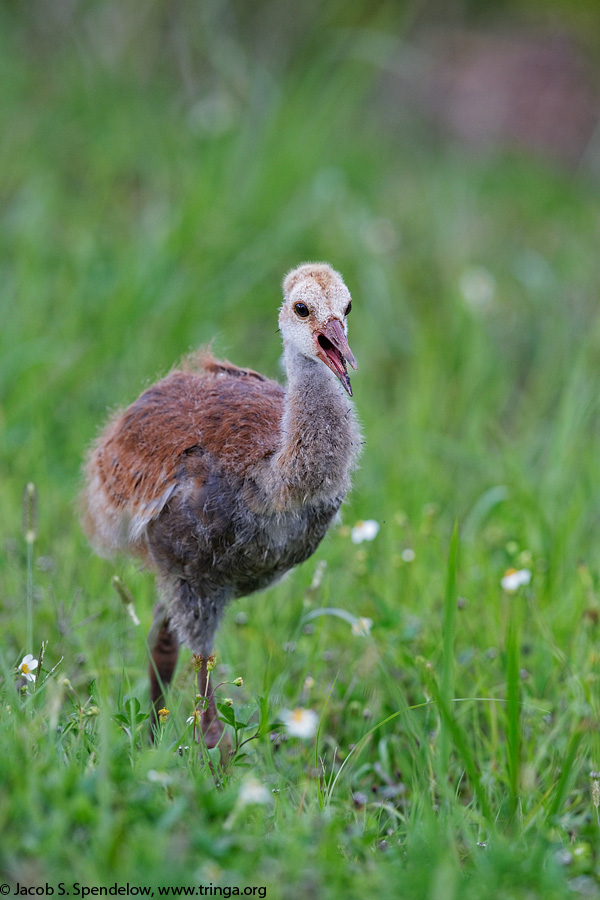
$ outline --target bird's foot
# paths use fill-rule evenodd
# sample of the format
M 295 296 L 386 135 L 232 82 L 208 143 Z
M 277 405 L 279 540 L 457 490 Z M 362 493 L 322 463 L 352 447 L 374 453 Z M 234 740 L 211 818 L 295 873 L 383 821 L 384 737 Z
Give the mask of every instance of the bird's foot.
M 221 765 L 225 768 L 229 763 L 231 758 L 232 744 L 230 736 L 223 723 L 219 720 L 214 698 L 214 696 L 211 696 L 203 716 L 201 729 L 205 744 L 208 749 L 219 748 Z

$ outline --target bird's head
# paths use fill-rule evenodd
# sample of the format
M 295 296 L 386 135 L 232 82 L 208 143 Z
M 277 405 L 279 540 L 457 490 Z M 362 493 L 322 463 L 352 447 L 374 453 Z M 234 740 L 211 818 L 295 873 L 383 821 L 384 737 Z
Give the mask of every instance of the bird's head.
M 292 346 L 304 356 L 325 363 L 339 379 L 348 394 L 353 396 L 346 363 L 356 370 L 357 364 L 347 342 L 347 317 L 351 308 L 351 296 L 340 274 L 324 263 L 306 263 L 288 273 L 283 283 L 284 301 L 280 310 L 279 323 L 284 341 Z

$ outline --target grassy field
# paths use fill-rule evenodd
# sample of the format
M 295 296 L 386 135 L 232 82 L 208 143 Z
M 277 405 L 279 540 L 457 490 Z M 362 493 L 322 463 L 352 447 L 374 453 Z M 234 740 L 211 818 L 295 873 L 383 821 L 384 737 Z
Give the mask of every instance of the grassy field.
M 128 19 L 109 50 L 101 43 L 109 26 L 92 3 L 86 17 L 49 37 L 0 13 L 0 313 L 0 873 L 2 884 L 77 892 L 73 886 L 183 886 L 266 889 L 267 898 L 555 898 L 600 896 L 600 765 L 600 464 L 599 182 L 512 155 L 480 160 L 455 147 L 424 142 L 417 130 L 388 131 L 374 101 L 379 72 L 357 60 L 358 31 L 307 29 L 268 65 L 206 16 L 199 51 L 180 21 L 164 46 L 144 48 Z M 152 578 L 127 560 L 103 561 L 92 555 L 77 521 L 80 461 L 109 409 L 127 403 L 189 350 L 212 339 L 219 354 L 277 377 L 280 348 L 276 317 L 283 273 L 305 259 L 326 259 L 343 273 L 354 298 L 349 341 L 360 365 L 352 383 L 367 443 L 342 520 L 312 559 L 276 588 L 233 604 L 218 637 L 218 682 L 243 677 L 243 686 L 223 685 L 217 696 L 232 701 L 240 751 L 227 771 L 212 775 L 186 721 L 194 705 L 193 675 L 186 651 L 167 703 L 171 712 L 154 747 L 148 743 L 147 642 L 155 589 Z M 318 734 L 305 741 L 277 726 L 282 709 L 311 708 L 321 717 Z M 41 671 L 18 697 L 15 671 L 26 653 L 41 658 Z M 131 593 L 141 626 L 135 626 L 111 581 L 117 573 Z M 365 518 L 380 524 L 375 540 L 354 544 L 350 529 Z M 531 580 L 511 593 L 500 582 L 509 568 L 531 572 Z M 350 623 L 359 616 L 373 621 L 368 635 Z

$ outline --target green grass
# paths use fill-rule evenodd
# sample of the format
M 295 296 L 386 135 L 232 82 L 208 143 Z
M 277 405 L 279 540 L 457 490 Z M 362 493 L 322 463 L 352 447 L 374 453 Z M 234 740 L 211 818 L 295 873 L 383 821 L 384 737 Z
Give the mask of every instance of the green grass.
M 272 67 L 235 33 L 208 21 L 189 38 L 192 84 L 170 56 L 140 47 L 155 30 L 132 32 L 130 45 L 105 56 L 93 5 L 61 35 L 45 36 L 2 11 L 0 101 L 0 276 L 0 876 L 8 885 L 111 884 L 265 886 L 269 898 L 323 897 L 500 898 L 600 895 L 600 831 L 589 772 L 599 770 L 600 493 L 598 376 L 600 356 L 598 183 L 513 156 L 477 160 L 454 148 L 387 132 L 372 98 L 379 73 L 355 60 L 351 33 L 334 26 L 374 24 L 328 4 L 320 20 L 314 9 Z M 342 525 L 330 534 L 314 557 L 273 590 L 234 603 L 218 636 L 218 681 L 243 677 L 243 687 L 223 686 L 218 696 L 231 698 L 243 747 L 229 770 L 213 778 L 186 722 L 195 701 L 187 652 L 167 701 L 171 714 L 156 745 L 148 745 L 147 641 L 155 590 L 152 578 L 127 560 L 103 561 L 93 556 L 78 526 L 75 502 L 82 456 L 110 409 L 128 402 L 191 348 L 209 340 L 230 359 L 277 376 L 280 347 L 275 318 L 283 273 L 304 259 L 326 259 L 343 273 L 354 297 L 349 339 L 360 365 L 352 384 L 367 443 Z M 270 740 L 281 709 L 308 706 L 321 716 L 317 740 Z M 43 673 L 20 698 L 15 691 L 15 668 L 26 652 L 38 656 L 44 641 Z M 531 569 L 532 583 L 509 595 L 499 584 L 507 567 Z M 269 803 L 242 806 L 239 793 L 249 777 L 268 788 Z M 376 540 L 355 546 L 349 528 L 366 517 L 381 523 Z M 112 583 L 116 573 L 132 593 L 141 625 L 134 625 Z M 323 608 L 373 619 L 370 636 L 355 636 L 348 621 Z M 30 481 L 37 487 L 37 510 L 23 495 Z M 312 580 L 321 561 L 327 564 L 318 586 Z

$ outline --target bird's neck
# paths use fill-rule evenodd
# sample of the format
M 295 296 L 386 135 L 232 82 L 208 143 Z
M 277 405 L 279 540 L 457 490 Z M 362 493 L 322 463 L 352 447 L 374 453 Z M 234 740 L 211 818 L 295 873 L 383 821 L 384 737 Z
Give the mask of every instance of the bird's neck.
M 272 457 L 269 466 L 269 477 L 271 481 L 271 496 L 276 497 L 279 508 L 292 507 L 299 504 L 340 501 L 350 487 L 350 474 L 360 450 L 360 434 L 352 402 L 335 376 L 322 362 L 305 357 L 287 344 L 283 350 L 288 380 L 282 425 L 280 450 Z

